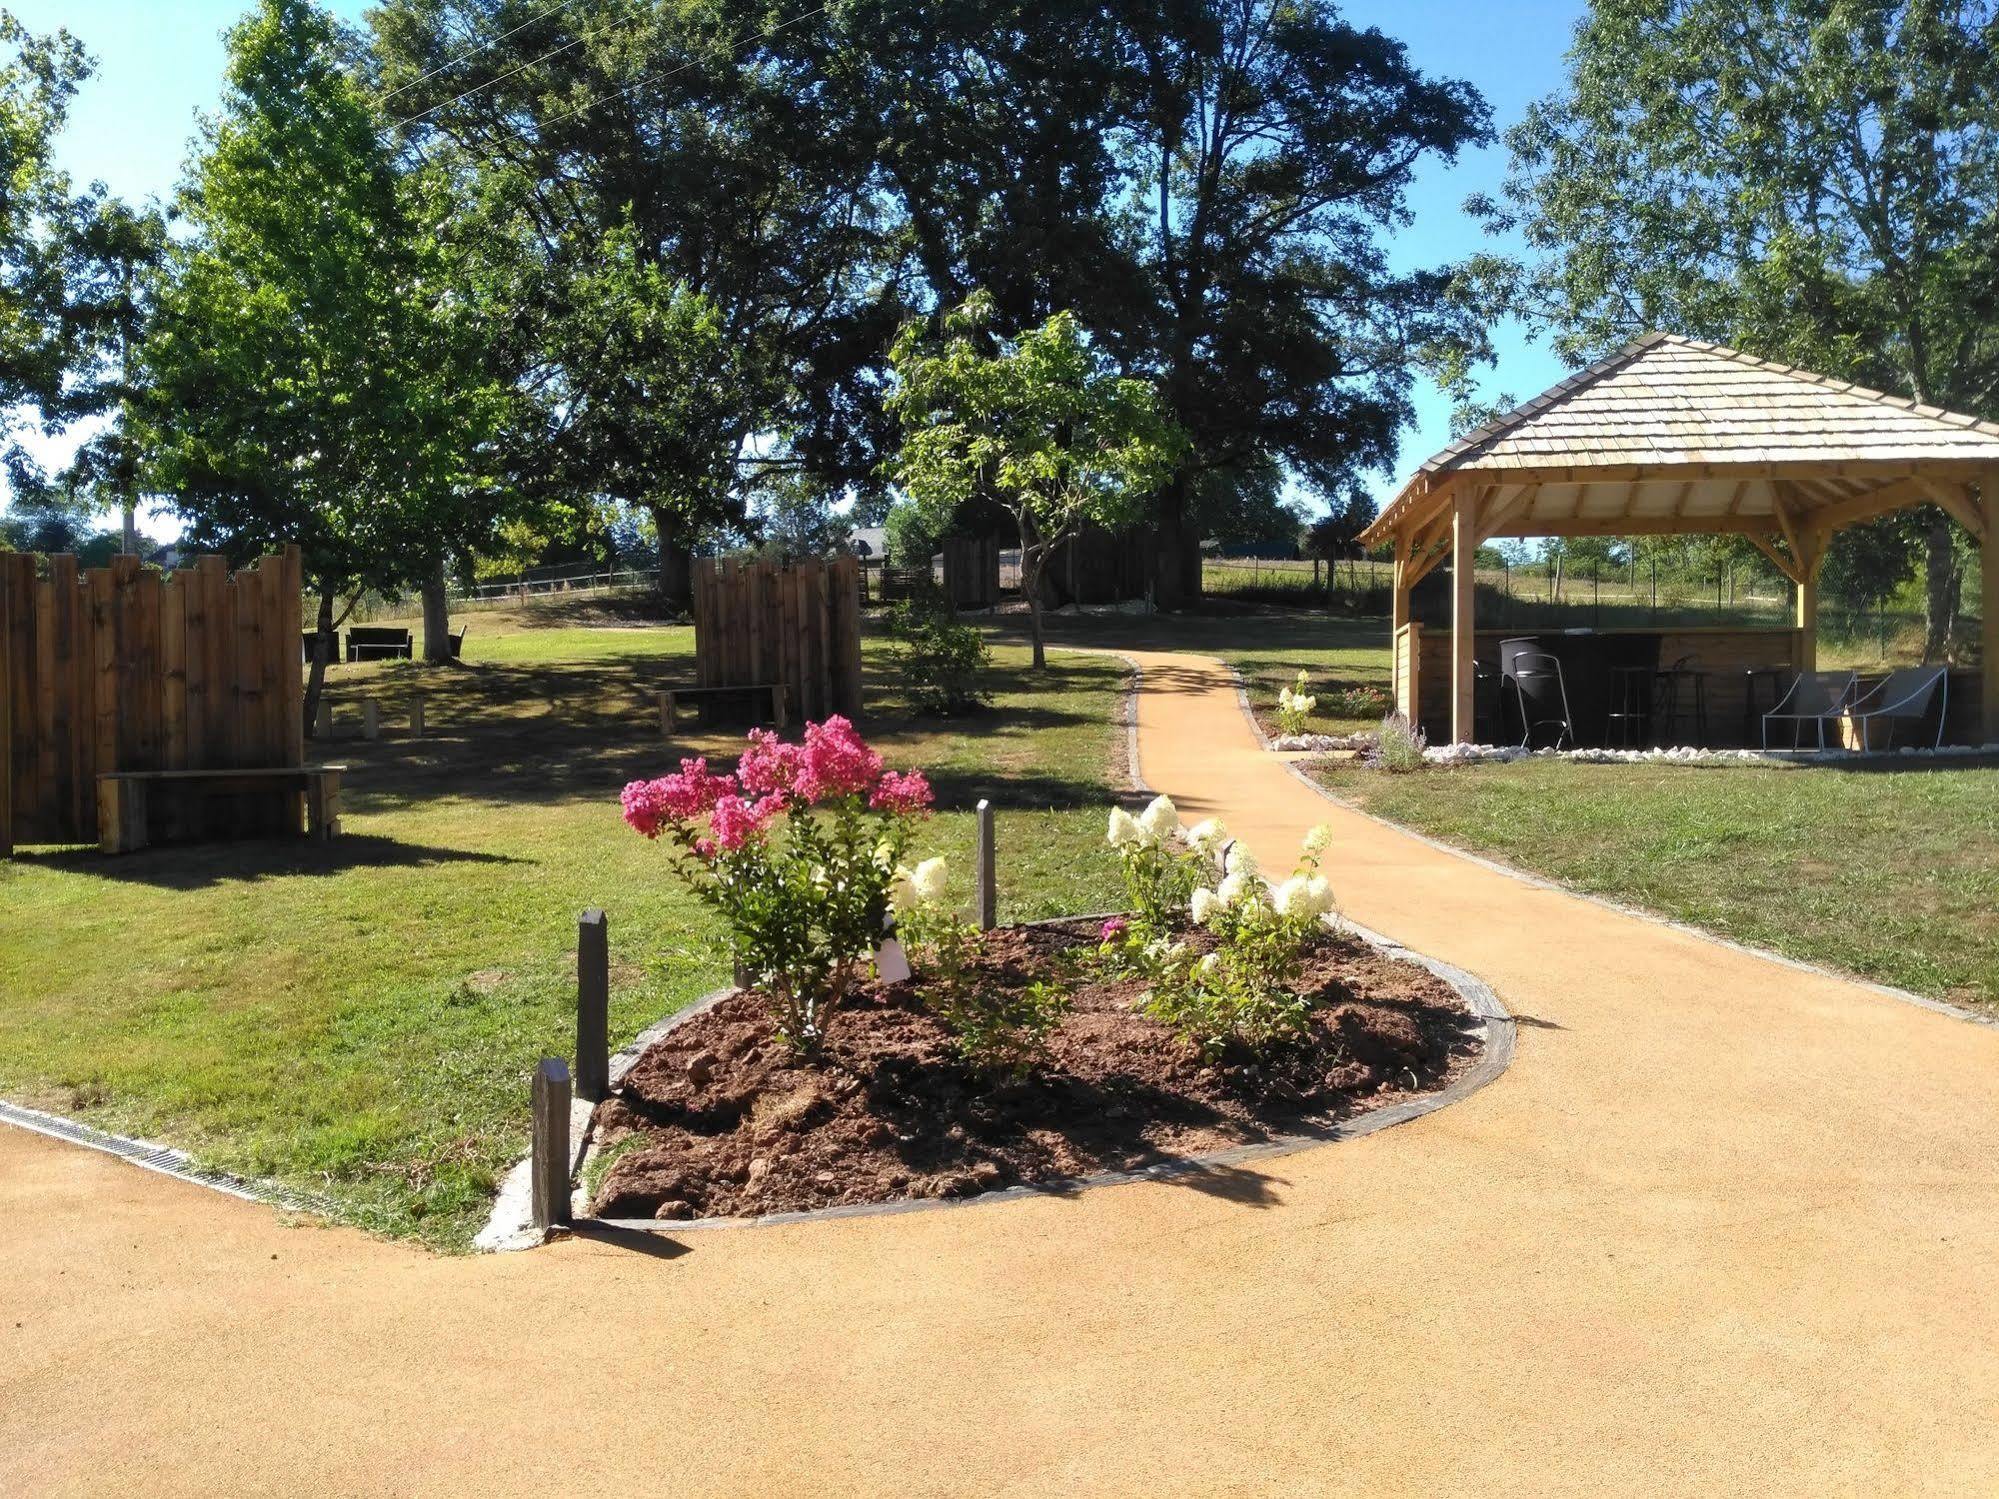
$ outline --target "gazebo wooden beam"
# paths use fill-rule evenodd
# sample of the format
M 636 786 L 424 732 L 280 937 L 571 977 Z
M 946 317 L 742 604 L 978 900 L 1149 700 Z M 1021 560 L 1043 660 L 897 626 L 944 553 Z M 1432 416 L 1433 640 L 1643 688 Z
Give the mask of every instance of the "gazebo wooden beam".
M 1999 742 L 1999 465 L 1986 470 L 1980 481 L 1979 509 L 1983 527 L 1981 566 L 1981 660 L 1982 738 L 1986 743 Z
M 1928 496 L 1962 525 L 1976 539 L 1982 543 L 1988 535 L 1981 505 L 1973 497 L 1968 487 L 1951 484 L 1931 478 L 1925 478 L 1919 481 Z
M 1795 563 L 1786 553 L 1779 551 L 1768 537 L 1754 532 L 1744 533 L 1746 539 L 1771 560 L 1783 576 L 1795 583 L 1801 581 Z

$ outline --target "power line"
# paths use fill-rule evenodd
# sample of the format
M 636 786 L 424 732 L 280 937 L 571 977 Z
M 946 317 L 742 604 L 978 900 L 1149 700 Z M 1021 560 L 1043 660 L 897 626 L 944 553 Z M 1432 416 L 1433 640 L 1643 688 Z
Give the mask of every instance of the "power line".
M 392 121 L 392 128 L 402 129 L 421 122 L 432 116 L 578 46 L 593 36 L 600 36 L 632 17 L 639 4 L 646 4 L 649 0 L 636 0 L 636 4 L 627 4 L 618 20 L 595 32 L 581 32 L 569 41 L 538 56 L 521 63 L 501 74 L 417 114 Z
M 445 72 L 449 71 L 468 59 L 505 41 L 522 31 L 569 8 L 576 0 L 562 0 L 560 3 L 540 12 L 503 33 L 461 53 L 385 95 L 383 99 L 385 103 Z
M 619 98 L 646 83 L 664 81 L 696 66 L 696 60 L 690 60 L 675 67 L 651 74 L 645 74 L 618 88 L 592 99 L 573 109 L 537 122 L 538 132 L 571 119 L 615 98 Z M 743 36 L 730 44 L 728 50 L 733 54 L 751 43 L 766 39 L 829 10 L 831 0 L 782 21 L 764 31 Z

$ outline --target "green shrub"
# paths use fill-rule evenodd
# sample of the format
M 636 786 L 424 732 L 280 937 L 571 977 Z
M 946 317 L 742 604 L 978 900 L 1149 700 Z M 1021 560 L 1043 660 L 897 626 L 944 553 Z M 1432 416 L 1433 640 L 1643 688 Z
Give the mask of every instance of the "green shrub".
M 1331 715 L 1337 718 L 1378 720 L 1393 711 L 1393 700 L 1390 694 L 1380 687 L 1362 684 L 1350 684 L 1334 688 L 1323 699 Z
M 913 886 L 898 902 L 899 930 L 921 949 L 921 993 L 924 1006 L 944 1023 L 961 1058 L 976 1069 L 1019 1075 L 1045 1055 L 1047 1039 L 1068 1012 L 1072 998 L 1063 986 L 1043 980 L 1017 991 L 982 982 L 972 965 L 983 944 L 983 934 L 936 896 L 926 896 Z
M 1373 768 L 1393 774 L 1402 774 L 1425 769 L 1428 763 L 1423 755 L 1428 741 L 1421 731 L 1413 729 L 1406 718 L 1397 712 L 1383 717 L 1374 746 L 1367 754 L 1367 763 Z
M 955 618 L 940 601 L 914 600 L 897 603 L 889 618 L 890 633 L 901 645 L 896 666 L 913 704 L 922 711 L 942 716 L 953 716 L 977 710 L 989 701 L 990 691 L 982 680 L 990 668 L 990 651 L 978 629 Z

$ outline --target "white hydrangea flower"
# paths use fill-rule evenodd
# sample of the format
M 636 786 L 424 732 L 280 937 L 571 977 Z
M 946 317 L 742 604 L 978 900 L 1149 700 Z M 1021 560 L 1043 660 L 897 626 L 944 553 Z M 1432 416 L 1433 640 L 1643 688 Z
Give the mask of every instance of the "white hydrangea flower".
M 1204 978 L 1213 978 L 1221 969 L 1221 960 L 1219 954 L 1211 952 L 1202 957 L 1196 967 L 1197 973 Z
M 1111 846 L 1120 848 L 1142 843 L 1145 836 L 1137 820 L 1121 807 L 1113 807 L 1109 815 L 1107 838 Z
M 944 895 L 948 876 L 946 860 L 940 856 L 920 861 L 912 873 L 911 883 L 919 899 L 927 902 L 939 899 Z
M 888 895 L 891 908 L 898 912 L 908 912 L 916 908 L 921 902 L 914 885 L 911 871 L 906 866 L 897 868 L 890 881 Z
M 1221 903 L 1214 890 L 1203 887 L 1194 891 L 1190 904 L 1190 916 L 1196 926 L 1205 925 Z
M 1293 876 L 1276 887 L 1272 895 L 1271 905 L 1278 915 L 1286 918 L 1307 914 L 1306 905 L 1308 897 L 1306 878 L 1300 876 Z
M 1239 840 L 1229 843 L 1225 859 L 1225 870 L 1231 874 L 1239 872 L 1248 877 L 1253 877 L 1260 872 L 1260 866 L 1253 852 Z
M 1194 825 L 1186 834 L 1187 843 L 1198 853 L 1211 856 L 1222 846 L 1226 838 L 1226 828 L 1220 820 L 1209 818 Z
M 1232 869 L 1222 880 L 1215 893 L 1217 905 L 1225 907 L 1233 906 L 1241 902 L 1250 892 L 1253 875 Z
M 1315 916 L 1324 916 L 1334 910 L 1335 900 L 1329 881 L 1323 876 L 1313 875 L 1306 880 L 1307 909 Z
M 1322 823 L 1312 828 L 1305 837 L 1303 844 L 1304 851 L 1311 855 L 1323 853 L 1331 844 L 1333 835 L 1330 826 Z
M 1136 819 L 1137 825 L 1151 843 L 1156 844 L 1163 843 L 1179 826 L 1179 817 L 1176 808 L 1168 796 L 1162 795 L 1155 798 Z

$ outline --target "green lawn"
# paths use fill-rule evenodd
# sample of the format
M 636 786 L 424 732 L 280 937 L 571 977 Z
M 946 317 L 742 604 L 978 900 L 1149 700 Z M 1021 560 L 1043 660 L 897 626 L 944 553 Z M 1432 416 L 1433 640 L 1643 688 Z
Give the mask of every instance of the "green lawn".
M 1959 1003 L 1999 1006 L 1999 767 L 1913 768 L 1606 765 L 1529 761 L 1393 777 L 1343 763 L 1318 769 L 1323 784 L 1376 814 L 1586 890 L 1650 909 L 1739 940 Z
M 727 964 L 714 922 L 668 875 L 664 853 L 622 827 L 615 798 L 623 783 L 697 749 L 727 757 L 734 735 L 695 735 L 669 751 L 659 743 L 649 694 L 656 684 L 691 679 L 691 630 L 578 626 L 551 612 L 475 615 L 463 665 L 442 671 L 401 663 L 333 669 L 338 735 L 353 735 L 361 695 L 382 696 L 389 737 L 370 745 L 348 736 L 313 753 L 349 764 L 342 838 L 323 848 L 287 841 L 155 850 L 112 861 L 85 850 L 32 850 L 0 868 L 0 1094 L 190 1148 L 205 1161 L 328 1195 L 353 1222 L 444 1247 L 462 1247 L 483 1220 L 495 1180 L 525 1147 L 526 1081 L 536 1056 L 572 1047 L 574 919 L 588 905 L 607 909 L 612 934 L 614 1043 L 716 984 Z M 1121 781 L 1124 738 L 1114 725 L 1123 667 L 1067 655 L 1034 680 L 1019 650 L 999 652 L 995 711 L 965 724 L 919 720 L 900 702 L 884 648 L 869 641 L 869 733 L 892 761 L 930 769 L 943 809 L 917 847 L 952 854 L 963 884 L 973 837 L 969 806 L 984 793 L 999 805 L 1003 914 L 1028 917 L 1114 905 L 1115 872 L 1102 847 L 1103 807 Z M 402 737 L 403 704 L 413 691 L 426 694 L 430 737 Z

